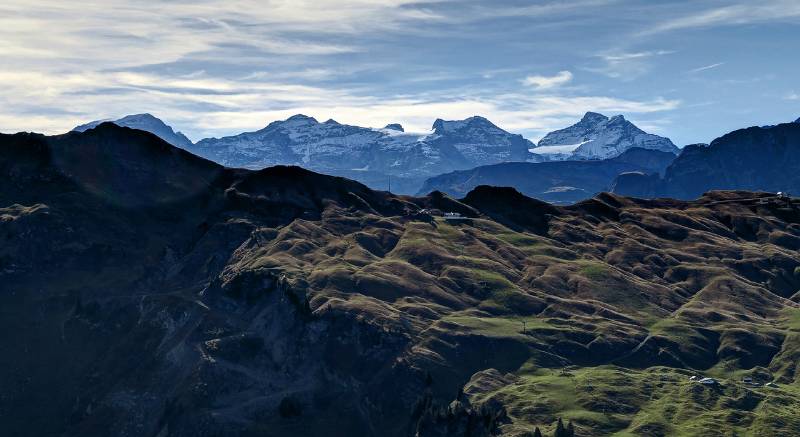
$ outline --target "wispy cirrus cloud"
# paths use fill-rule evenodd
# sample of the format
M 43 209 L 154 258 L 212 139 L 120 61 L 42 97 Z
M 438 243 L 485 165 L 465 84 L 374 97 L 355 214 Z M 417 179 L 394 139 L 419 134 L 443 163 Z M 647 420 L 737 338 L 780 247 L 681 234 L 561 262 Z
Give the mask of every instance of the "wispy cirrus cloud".
M 562 16 L 577 13 L 582 13 L 619 4 L 623 2 L 622 0 L 584 0 L 560 1 L 528 2 L 532 4 L 519 5 L 516 3 L 512 6 L 499 7 L 495 4 L 488 4 L 484 1 L 479 0 L 465 1 L 461 0 L 458 4 L 458 8 L 445 15 L 439 15 L 444 21 L 468 22 L 483 21 L 491 19 L 514 18 L 528 18 Z M 442 4 L 446 5 L 449 1 L 443 1 Z
M 718 62 L 720 63 L 716 63 L 699 67 L 689 70 L 689 73 L 698 73 L 713 69 L 715 69 L 721 66 L 725 65 L 725 63 L 723 62 Z
M 608 54 L 598 55 L 607 62 L 622 62 L 659 56 L 676 53 L 674 51 L 662 50 L 655 51 L 625 52 L 619 52 L 612 54 Z
M 651 69 L 651 63 L 654 58 L 666 55 L 670 55 L 677 52 L 670 50 L 623 51 L 619 50 L 601 53 L 595 56 L 604 62 L 601 66 L 588 67 L 586 70 L 603 74 L 611 78 L 629 80 L 637 78 L 646 73 Z
M 699 28 L 717 26 L 727 26 L 774 21 L 787 21 L 796 20 L 800 15 L 800 3 L 794 0 L 764 0 L 760 1 L 750 1 L 738 2 L 726 6 L 707 9 L 699 12 L 694 11 L 685 15 L 669 19 L 648 28 L 642 34 L 653 34 L 684 29 Z

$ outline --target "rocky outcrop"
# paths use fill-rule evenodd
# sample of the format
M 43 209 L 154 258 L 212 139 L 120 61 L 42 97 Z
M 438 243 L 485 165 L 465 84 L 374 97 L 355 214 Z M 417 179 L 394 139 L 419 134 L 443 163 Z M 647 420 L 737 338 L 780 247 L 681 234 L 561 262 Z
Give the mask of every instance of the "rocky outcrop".
M 625 193 L 623 195 L 641 198 L 655 198 L 661 196 L 662 184 L 661 177 L 657 174 L 648 174 L 637 170 L 632 172 L 625 172 L 618 175 L 612 183 L 609 191 L 616 193 Z

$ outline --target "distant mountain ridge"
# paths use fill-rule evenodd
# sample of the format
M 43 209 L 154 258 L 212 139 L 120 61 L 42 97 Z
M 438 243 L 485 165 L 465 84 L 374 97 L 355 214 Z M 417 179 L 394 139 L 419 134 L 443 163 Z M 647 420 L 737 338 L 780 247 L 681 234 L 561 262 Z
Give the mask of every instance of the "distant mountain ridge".
M 176 132 L 162 121 L 149 114 L 137 114 L 114 120 L 99 120 L 76 127 L 75 131 L 85 131 L 107 121 L 123 126 L 151 132 L 169 143 L 226 166 L 256 169 L 277 165 L 296 165 L 324 173 L 358 180 L 374 188 L 412 194 L 418 190 L 425 178 L 452 171 L 509 161 L 539 161 L 543 159 L 528 151 L 536 145 L 520 135 L 507 132 L 483 117 L 476 116 L 456 121 L 437 119 L 429 132 L 408 132 L 398 123 L 391 123 L 380 129 L 341 124 L 332 119 L 321 123 L 312 117 L 298 114 L 281 121 L 272 122 L 262 129 L 219 138 L 206 138 L 194 144 L 180 132 Z
M 781 191 L 795 193 L 800 192 L 800 123 L 795 122 L 773 126 L 744 128 L 727 134 L 706 145 L 701 144 L 686 146 L 678 157 L 666 170 L 663 177 L 633 173 L 621 175 L 614 183 L 613 192 L 620 194 L 639 197 L 671 197 L 679 199 L 693 199 L 710 190 L 730 189 L 775 192 Z
M 262 129 L 219 138 L 206 138 L 194 144 L 184 135 L 151 114 L 131 115 L 115 120 L 98 120 L 76 127 L 75 131 L 86 131 L 106 121 L 110 121 L 120 126 L 143 130 L 154 134 L 171 144 L 226 166 L 256 169 L 277 165 L 297 165 L 319 172 L 355 179 L 373 188 L 408 194 L 416 193 L 427 178 L 451 172 L 507 162 L 531 162 L 606 159 L 615 157 L 634 147 L 675 153 L 678 149 L 668 139 L 645 133 L 621 116 L 609 117 L 589 111 L 576 125 L 549 134 L 537 145 L 521 136 L 507 132 L 483 117 L 475 116 L 462 120 L 435 120 L 429 132 L 408 132 L 398 123 L 391 123 L 382 128 L 369 128 L 339 123 L 332 119 L 322 122 L 306 115 L 298 114 L 283 120 L 272 122 Z
M 256 169 L 276 165 L 297 165 L 324 173 L 348 177 L 361 181 L 379 189 L 391 189 L 397 192 L 415 192 L 425 178 L 450 171 L 512 160 L 524 161 L 537 158 L 528 151 L 534 144 L 518 135 L 508 133 L 482 117 L 471 117 L 465 120 L 455 121 L 435 120 L 430 133 L 407 132 L 398 124 L 391 124 L 382 129 L 368 128 L 343 124 L 331 120 L 321 123 L 312 117 L 299 114 L 282 121 L 273 122 L 261 130 L 220 138 L 210 138 L 199 141 L 193 148 L 194 153 L 228 166 Z
M 538 163 L 510 162 L 478 167 L 473 169 L 453 172 L 433 177 L 427 180 L 417 195 L 424 195 L 434 191 L 440 191 L 456 197 L 462 197 L 480 185 L 501 186 L 513 187 L 525 195 L 548 202 L 562 204 L 569 204 L 590 198 L 600 192 L 609 190 L 615 178 L 623 172 L 638 172 L 657 175 L 665 170 L 675 158 L 674 153 L 638 148 L 632 148 L 616 157 L 604 160 L 583 160 L 542 162 Z
M 152 133 L 169 143 L 175 146 L 188 150 L 192 148 L 193 144 L 184 134 L 175 131 L 160 119 L 148 113 L 129 115 L 116 120 L 97 120 L 75 127 L 72 131 L 82 132 L 96 127 L 105 122 L 111 122 L 119 126 L 137 129 Z
M 657 150 L 677 154 L 680 150 L 667 138 L 647 133 L 643 131 L 621 115 L 610 117 L 594 112 L 587 112 L 579 122 L 569 127 L 549 133 L 530 152 L 548 157 L 552 160 L 585 159 L 606 159 L 615 157 L 634 147 L 652 150 Z

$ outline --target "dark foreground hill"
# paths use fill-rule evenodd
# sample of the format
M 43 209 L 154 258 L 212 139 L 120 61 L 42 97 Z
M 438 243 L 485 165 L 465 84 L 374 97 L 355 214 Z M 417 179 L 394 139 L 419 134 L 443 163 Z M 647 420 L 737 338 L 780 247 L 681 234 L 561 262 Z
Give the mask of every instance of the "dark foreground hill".
M 744 435 L 783 436 L 800 434 L 800 373 L 800 203 L 760 192 L 712 192 L 693 202 L 664 200 L 646 201 L 605 194 L 569 207 L 552 206 L 509 190 L 479 186 L 458 202 L 440 193 L 414 198 L 373 191 L 358 183 L 285 166 L 253 171 L 227 169 L 172 147 L 152 135 L 104 123 L 95 129 L 56 137 L 22 134 L 0 136 L 0 405 L 3 435 L 18 436 L 444 436 L 527 435 L 537 425 L 550 435 L 558 417 L 573 421 L 577 435 Z M 437 216 L 440 211 L 457 211 L 470 219 L 449 223 Z M 722 385 L 703 385 L 688 379 L 693 375 L 716 377 Z M 743 376 L 776 387 L 743 384 Z

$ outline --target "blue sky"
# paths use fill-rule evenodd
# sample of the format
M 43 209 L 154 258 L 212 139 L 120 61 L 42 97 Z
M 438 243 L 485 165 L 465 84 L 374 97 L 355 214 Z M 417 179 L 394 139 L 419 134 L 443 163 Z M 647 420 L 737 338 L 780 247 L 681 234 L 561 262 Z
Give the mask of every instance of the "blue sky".
M 708 141 L 735 128 L 789 121 L 800 117 L 800 55 L 800 0 L 724 1 L 577 0 L 573 1 L 467 0 L 300 0 L 90 1 L 81 3 L 50 0 L 5 0 L 0 6 L 0 131 L 63 132 L 84 121 L 149 111 L 195 139 L 254 130 L 296 113 L 376 128 L 395 121 L 413 130 L 427 130 L 436 118 L 458 119 L 481 114 L 505 129 L 536 140 L 548 132 L 574 123 L 585 111 L 624 115 L 646 130 L 670 137 L 678 145 Z

